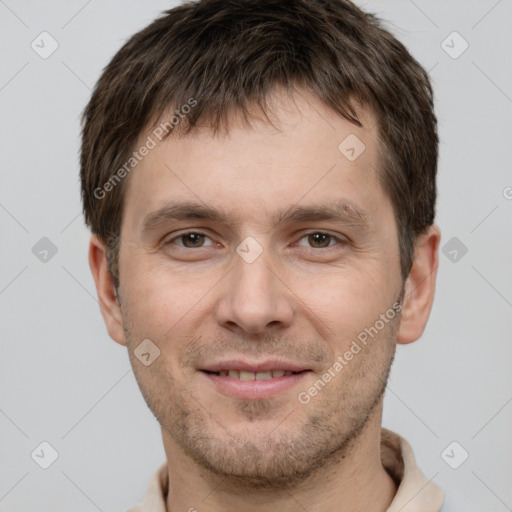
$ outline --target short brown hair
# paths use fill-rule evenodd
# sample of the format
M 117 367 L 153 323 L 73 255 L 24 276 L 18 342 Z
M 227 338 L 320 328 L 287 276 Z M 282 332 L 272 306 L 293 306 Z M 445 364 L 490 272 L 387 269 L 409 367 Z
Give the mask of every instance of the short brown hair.
M 242 113 L 247 121 L 250 105 L 258 105 L 264 113 L 268 112 L 267 99 L 278 86 L 292 92 L 296 86 L 305 88 L 342 117 L 361 127 L 353 101 L 370 108 L 377 120 L 383 159 L 379 171 L 382 185 L 392 201 L 398 229 L 401 271 L 404 281 L 409 274 L 412 264 L 416 237 L 433 224 L 435 215 L 438 140 L 432 88 L 427 73 L 394 36 L 384 28 L 377 17 L 363 11 L 347 0 L 200 0 L 186 3 L 168 11 L 128 40 L 103 71 L 82 117 L 81 184 L 85 222 L 107 245 L 109 267 L 116 289 L 119 285 L 118 254 L 126 178 L 110 187 L 109 193 L 100 198 L 97 193 L 129 159 L 139 136 L 166 111 L 187 104 L 192 97 L 198 102 L 179 125 L 179 131 L 185 134 L 194 129 L 198 121 L 207 121 L 214 132 L 227 123 L 228 115 L 235 110 Z

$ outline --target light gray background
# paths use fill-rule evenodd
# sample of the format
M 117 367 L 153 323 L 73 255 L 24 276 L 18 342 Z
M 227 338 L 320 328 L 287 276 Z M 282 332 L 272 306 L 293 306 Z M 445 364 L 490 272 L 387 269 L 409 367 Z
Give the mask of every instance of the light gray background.
M 107 337 L 87 262 L 88 234 L 81 215 L 78 178 L 79 116 L 103 67 L 127 38 L 176 2 L 131 0 L 58 1 L 0 0 L 0 132 L 1 154 L 0 219 L 2 236 L 0 270 L 1 351 L 0 360 L 0 511 L 124 511 L 144 496 L 150 478 L 164 458 L 159 426 L 143 400 L 131 370 L 126 351 Z M 441 253 L 436 299 L 426 332 L 420 341 L 399 348 L 385 399 L 384 425 L 402 434 L 411 442 L 421 469 L 447 492 L 446 511 L 512 511 L 512 371 L 512 199 L 512 117 L 512 0 L 484 0 L 474 1 L 378 0 L 358 3 L 386 19 L 389 27 L 431 73 L 435 88 L 441 140 L 437 223 L 442 229 L 442 247 L 455 236 L 469 249 L 456 263 Z M 29 456 L 42 441 L 48 441 L 60 454 L 54 465 L 44 471 Z M 48 31 L 60 46 L 48 59 L 42 59 L 30 46 L 42 31 Z M 455 440 L 470 456 L 457 470 L 450 467 L 440 455 Z M 455 60 L 440 45 L 455 30 L 469 43 L 469 48 Z M 40 238 L 47 237 L 57 246 L 58 253 L 44 264 L 31 251 Z M 460 51 L 462 42 L 451 37 L 445 43 Z M 459 447 L 452 453 L 452 460 L 461 456 Z

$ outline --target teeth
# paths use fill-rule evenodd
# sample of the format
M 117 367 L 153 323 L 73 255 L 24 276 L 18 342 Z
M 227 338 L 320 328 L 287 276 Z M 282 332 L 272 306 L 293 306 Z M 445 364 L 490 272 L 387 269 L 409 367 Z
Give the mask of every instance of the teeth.
M 257 373 L 248 371 L 240 370 L 222 370 L 217 373 L 221 376 L 225 377 L 227 376 L 231 378 L 244 381 L 257 380 L 269 380 L 269 379 L 292 375 L 293 373 L 292 371 L 288 371 L 278 370 L 258 372 Z
M 237 370 L 229 370 L 228 372 L 228 376 L 231 378 L 240 380 L 240 372 Z
M 260 372 L 256 373 L 255 378 L 257 380 L 268 380 L 272 378 L 272 372 L 270 371 L 266 371 L 264 372 Z

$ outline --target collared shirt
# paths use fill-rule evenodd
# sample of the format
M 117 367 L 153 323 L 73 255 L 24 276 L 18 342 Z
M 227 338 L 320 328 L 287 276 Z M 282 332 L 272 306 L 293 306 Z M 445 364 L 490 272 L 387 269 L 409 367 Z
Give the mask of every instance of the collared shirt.
M 417 466 L 411 446 L 403 437 L 387 429 L 381 428 L 381 458 L 383 466 L 396 483 L 398 488 L 396 495 L 386 512 L 439 512 L 443 505 L 445 496 L 443 491 L 434 483 L 428 480 Z M 158 468 L 149 485 L 144 501 L 132 508 L 127 512 L 166 512 L 166 498 L 168 490 L 168 473 L 167 462 Z

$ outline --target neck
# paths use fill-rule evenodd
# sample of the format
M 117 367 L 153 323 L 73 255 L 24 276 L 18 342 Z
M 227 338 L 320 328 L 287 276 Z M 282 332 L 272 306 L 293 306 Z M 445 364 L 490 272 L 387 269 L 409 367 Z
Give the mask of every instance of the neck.
M 383 512 L 387 510 L 397 491 L 396 484 L 382 466 L 380 455 L 380 446 L 382 402 L 344 458 L 327 463 L 306 481 L 300 482 L 294 489 L 278 490 L 252 490 L 246 487 L 242 487 L 199 466 L 185 454 L 166 431 L 162 430 L 163 440 L 168 462 L 169 490 L 166 502 L 167 512 L 183 511 L 218 512 L 233 512 L 241 510 L 248 512 L 259 512 L 274 509 L 283 512 L 295 512 L 297 508 L 314 512 L 358 512 L 362 510 L 371 510 L 375 512 Z

